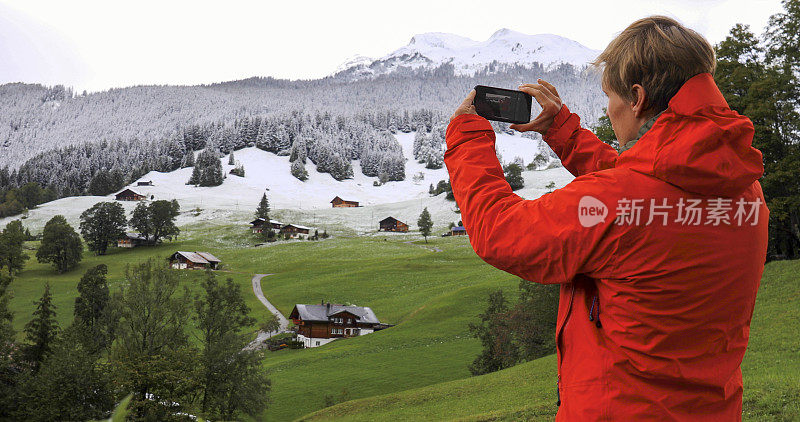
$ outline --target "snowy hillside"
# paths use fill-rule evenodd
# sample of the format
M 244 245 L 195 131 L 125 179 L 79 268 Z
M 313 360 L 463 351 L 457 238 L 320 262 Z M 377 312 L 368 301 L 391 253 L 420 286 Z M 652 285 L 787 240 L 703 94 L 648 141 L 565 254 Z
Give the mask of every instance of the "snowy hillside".
M 337 69 L 335 74 L 356 78 L 390 73 L 402 67 L 407 67 L 412 69 L 425 68 L 432 69 L 447 63 L 452 64 L 457 75 L 471 75 L 494 62 L 504 64 L 516 64 L 527 66 L 537 63 L 549 68 L 564 62 L 581 68 L 596 58 L 600 52 L 563 37 L 550 34 L 529 35 L 503 28 L 497 31 L 486 41 L 478 41 L 452 34 L 438 32 L 424 33 L 413 36 L 408 44 L 383 57 L 373 60 L 363 56 L 356 56 L 348 60 Z
M 179 219 L 181 225 L 207 221 L 212 224 L 245 223 L 249 221 L 263 193 L 267 194 L 276 218 L 329 230 L 333 232 L 364 233 L 377 231 L 378 221 L 390 215 L 408 223 L 414 230 L 420 212 L 427 205 L 438 228 L 460 219 L 453 202 L 445 199 L 443 194 L 433 198 L 428 193 L 429 185 L 448 179 L 447 168 L 431 170 L 416 162 L 412 155 L 414 132 L 395 134 L 406 158 L 406 180 L 387 183 L 381 186 L 372 186 L 377 178 L 365 176 L 357 170 L 353 179 L 337 181 L 329 174 L 316 172 L 312 163 L 307 164 L 309 179 L 303 182 L 291 176 L 289 157 L 276 155 L 253 147 L 234 151 L 235 160 L 244 166 L 245 178 L 229 174 L 222 185 L 214 187 L 197 187 L 185 184 L 193 171 L 189 167 L 166 173 L 150 172 L 138 180 L 153 182 L 153 186 L 137 186 L 135 182 L 127 187 L 139 193 L 155 199 L 178 200 L 182 213 Z M 80 213 L 97 202 L 113 200 L 114 195 L 104 197 L 92 196 L 68 197 L 44 204 L 29 212 L 23 223 L 37 233 L 53 215 L 62 214 L 77 228 Z M 523 172 L 527 186 L 516 193 L 527 198 L 535 198 L 546 192 L 545 186 L 551 181 L 561 188 L 573 178 L 565 169 L 559 167 L 547 170 Z M 539 152 L 540 142 L 516 135 L 497 134 L 497 149 L 507 163 L 520 156 L 527 165 Z M 330 203 L 334 196 L 359 202 L 364 207 L 332 209 Z M 135 206 L 135 202 L 121 202 L 129 214 Z M 11 221 L 13 217 L 0 220 L 0 227 Z M 223 164 L 224 170 L 228 171 L 234 166 Z M 420 174 L 424 177 L 416 182 L 414 176 Z M 357 160 L 352 167 L 360 168 Z M 228 163 L 227 155 L 221 162 Z

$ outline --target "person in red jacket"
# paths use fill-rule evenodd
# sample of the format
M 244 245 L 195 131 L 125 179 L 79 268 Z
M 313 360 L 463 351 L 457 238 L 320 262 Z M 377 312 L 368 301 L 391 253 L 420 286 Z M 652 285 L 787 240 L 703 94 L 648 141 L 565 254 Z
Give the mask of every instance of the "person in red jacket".
M 559 406 L 556 420 L 741 420 L 743 387 L 740 366 L 747 346 L 751 316 L 766 257 L 768 212 L 758 180 L 764 171 L 761 153 L 751 145 L 755 130 L 750 120 L 730 109 L 714 82 L 715 60 L 713 49 L 702 36 L 667 17 L 654 16 L 636 21 L 612 41 L 594 64 L 603 68 L 602 87 L 608 98 L 607 112 L 620 146 L 619 152 L 580 126 L 580 119 L 563 104 L 555 87 L 544 81 L 518 88 L 536 98 L 543 111 L 530 123 L 511 126 L 518 131 L 538 131 L 575 179 L 564 187 L 529 201 L 512 192 L 495 153 L 495 135 L 488 121 L 475 114 L 472 91 L 453 116 L 447 129 L 445 161 L 464 225 L 476 254 L 493 266 L 533 282 L 562 284 L 556 331 Z

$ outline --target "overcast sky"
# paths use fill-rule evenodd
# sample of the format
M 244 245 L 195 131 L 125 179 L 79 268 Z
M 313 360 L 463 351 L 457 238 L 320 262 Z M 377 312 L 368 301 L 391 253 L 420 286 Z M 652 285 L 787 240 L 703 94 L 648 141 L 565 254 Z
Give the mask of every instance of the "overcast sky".
M 654 14 L 665 14 L 702 33 L 714 44 L 722 40 L 735 23 L 749 24 L 754 32 L 761 35 L 770 15 L 781 11 L 780 0 L 687 0 L 491 1 L 452 1 L 410 0 L 398 1 L 201 1 L 141 0 L 133 2 L 64 0 L 0 0 L 0 82 L 36 82 L 50 85 L 58 83 L 92 91 L 142 84 L 200 84 L 260 76 L 294 79 L 318 78 L 329 74 L 346 59 L 357 54 L 378 58 L 408 43 L 414 34 L 429 32 L 449 32 L 481 41 L 502 27 L 528 34 L 551 33 L 564 36 L 599 51 L 634 19 Z

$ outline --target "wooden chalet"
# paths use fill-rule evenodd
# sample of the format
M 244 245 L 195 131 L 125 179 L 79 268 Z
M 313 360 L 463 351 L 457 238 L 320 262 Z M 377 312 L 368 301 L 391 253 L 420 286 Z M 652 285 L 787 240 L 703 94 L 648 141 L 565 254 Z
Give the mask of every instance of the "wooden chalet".
M 269 224 L 265 224 L 266 220 L 263 218 L 258 218 L 250 222 L 252 233 L 262 233 L 263 229 L 268 226 L 276 233 L 280 231 L 285 224 L 281 222 L 276 220 L 269 220 Z
M 456 226 L 451 229 L 451 234 L 452 236 L 463 235 L 467 235 L 467 233 L 466 229 L 462 226 Z
M 332 203 L 332 207 L 336 208 L 337 207 L 358 207 L 360 203 L 356 201 L 352 201 L 344 200 L 338 196 L 337 196 L 330 202 Z
M 296 304 L 289 317 L 294 323 L 298 341 L 302 341 L 306 347 L 315 347 L 320 346 L 340 338 L 354 337 L 371 333 L 377 328 L 384 328 L 371 309 L 367 307 L 326 303 L 316 305 Z
M 409 228 L 407 224 L 400 221 L 390 216 L 384 219 L 379 222 L 379 231 L 405 232 L 408 232 Z
M 128 232 L 125 236 L 119 239 L 118 238 L 117 247 L 122 248 L 131 248 L 139 246 L 148 245 L 153 245 L 154 243 L 152 236 L 149 239 L 145 237 L 138 233 Z
M 115 195 L 115 199 L 119 201 L 137 201 L 146 200 L 146 196 L 135 192 L 127 187 L 126 189 L 120 192 Z
M 177 251 L 168 258 L 170 267 L 174 269 L 208 269 L 217 270 L 221 261 L 211 254 L 206 252 L 193 252 Z
M 288 234 L 290 238 L 307 239 L 310 235 L 311 228 L 303 226 L 291 224 L 285 224 L 280 230 L 280 234 Z

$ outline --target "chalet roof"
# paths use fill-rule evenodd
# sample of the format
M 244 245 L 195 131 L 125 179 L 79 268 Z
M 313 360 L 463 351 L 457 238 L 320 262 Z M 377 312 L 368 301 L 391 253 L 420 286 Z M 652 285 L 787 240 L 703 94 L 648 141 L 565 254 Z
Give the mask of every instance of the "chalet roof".
M 396 219 L 396 218 L 390 216 L 380 221 L 379 220 L 379 224 L 381 223 L 394 221 L 397 222 L 401 222 L 401 221 Z
M 211 254 L 206 252 L 192 252 L 178 251 L 172 256 L 178 255 L 178 254 L 182 256 L 189 261 L 194 263 L 203 264 L 208 264 L 212 262 L 220 262 L 222 261 Z
M 127 188 L 122 191 L 114 195 L 118 196 L 123 195 L 121 194 L 127 193 L 135 195 L 144 196 L 134 191 L 129 188 Z
M 348 202 L 355 203 L 359 201 L 345 200 L 338 196 L 335 196 L 332 201 L 329 201 L 332 203 L 336 201 L 336 199 L 338 199 L 344 202 Z
M 216 262 L 218 263 L 222 261 L 213 255 L 207 252 L 194 252 L 198 255 L 205 259 L 209 262 Z
M 466 229 L 462 226 L 456 226 L 451 229 L 453 231 L 466 231 Z
M 309 227 L 293 224 L 287 224 L 282 227 L 289 227 L 289 226 L 301 229 L 311 230 L 311 228 Z
M 335 304 L 331 304 L 329 309 L 327 304 L 319 305 L 296 304 L 295 309 L 300 319 L 306 321 L 314 321 L 327 322 L 330 316 L 346 311 L 355 315 L 358 317 L 358 322 L 379 324 L 380 322 L 375 315 L 371 308 L 351 305 L 350 306 Z M 292 313 L 294 314 L 294 309 Z
M 264 218 L 261 218 L 259 217 L 249 223 L 249 224 L 254 225 L 259 224 L 257 223 L 262 223 L 266 221 Z M 277 220 L 269 220 L 270 224 L 277 224 L 282 225 L 285 224 Z
M 128 239 L 135 240 L 140 240 L 145 241 L 152 240 L 154 236 L 151 236 L 149 240 L 147 237 L 145 237 L 139 233 L 131 232 L 126 232 L 124 237 Z

